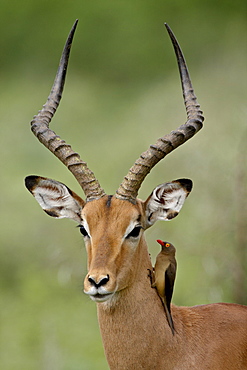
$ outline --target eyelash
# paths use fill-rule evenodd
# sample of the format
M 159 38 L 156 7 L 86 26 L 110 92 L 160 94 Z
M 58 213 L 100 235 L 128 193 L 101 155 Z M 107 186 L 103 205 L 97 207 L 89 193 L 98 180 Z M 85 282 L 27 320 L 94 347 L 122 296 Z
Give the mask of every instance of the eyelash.
M 133 238 L 137 238 L 139 235 L 142 228 L 141 226 L 138 226 L 134 227 L 134 229 L 127 235 L 126 239 L 133 237 Z

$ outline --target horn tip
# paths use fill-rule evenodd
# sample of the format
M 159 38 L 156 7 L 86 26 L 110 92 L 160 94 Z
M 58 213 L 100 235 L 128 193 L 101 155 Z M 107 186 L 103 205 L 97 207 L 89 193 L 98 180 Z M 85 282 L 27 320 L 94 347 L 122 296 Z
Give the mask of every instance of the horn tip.
M 171 29 L 167 22 L 164 22 L 164 26 L 165 26 L 168 32 L 172 30 Z

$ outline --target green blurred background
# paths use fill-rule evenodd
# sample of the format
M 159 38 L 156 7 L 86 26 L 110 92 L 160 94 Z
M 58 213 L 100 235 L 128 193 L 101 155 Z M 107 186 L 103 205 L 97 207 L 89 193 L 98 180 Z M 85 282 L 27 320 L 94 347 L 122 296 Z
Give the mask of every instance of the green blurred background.
M 61 52 L 68 33 L 75 19 L 80 18 L 74 41 L 63 100 L 51 127 L 78 151 L 98 177 L 106 192 L 113 193 L 139 154 L 158 138 L 184 122 L 185 116 L 179 79 L 174 53 L 163 23 L 167 22 L 175 33 L 185 54 L 196 93 L 206 117 L 205 126 L 197 136 L 159 163 L 145 181 L 140 191 L 140 198 L 145 199 L 157 184 L 181 177 L 191 178 L 195 186 L 179 217 L 169 223 L 159 222 L 146 233 L 153 261 L 158 251 L 157 238 L 170 241 L 177 247 L 178 270 L 173 303 L 180 305 L 191 305 L 221 301 L 247 303 L 246 189 L 247 179 L 246 168 L 247 140 L 246 117 L 246 15 L 245 0 L 216 0 L 94 1 L 75 0 L 69 1 L 2 0 L 0 7 L 0 53 L 1 201 L 0 269 L 1 277 L 0 368 L 5 370 L 20 369 L 104 370 L 108 368 L 104 356 L 97 321 L 95 304 L 82 293 L 84 276 L 86 272 L 86 255 L 81 235 L 73 223 L 67 220 L 54 220 L 45 214 L 24 187 L 23 180 L 26 175 L 37 174 L 62 181 L 81 195 L 79 186 L 66 168 L 40 144 L 30 131 L 29 122 L 45 102 L 54 78 Z

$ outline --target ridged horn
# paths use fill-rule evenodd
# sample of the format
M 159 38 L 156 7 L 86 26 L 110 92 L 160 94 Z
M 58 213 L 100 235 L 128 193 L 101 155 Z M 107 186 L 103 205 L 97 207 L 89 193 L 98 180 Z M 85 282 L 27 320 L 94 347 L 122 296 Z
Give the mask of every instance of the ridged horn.
M 197 102 L 192 85 L 184 57 L 181 49 L 170 27 L 165 22 L 165 25 L 173 45 L 175 52 L 178 64 L 180 75 L 185 107 L 186 107 L 187 119 L 186 123 L 177 128 L 176 130 L 158 139 L 156 143 L 150 146 L 148 150 L 141 154 L 124 178 L 117 191 L 115 196 L 120 199 L 124 200 L 128 200 L 135 203 L 139 188 L 147 175 L 156 164 L 169 153 L 188 140 L 202 128 L 204 119 L 200 106 Z
M 94 173 L 88 168 L 86 163 L 82 161 L 78 153 L 74 152 L 71 147 L 54 132 L 48 127 L 57 109 L 61 99 L 66 76 L 67 69 L 71 47 L 78 20 L 76 20 L 69 34 L 68 38 L 64 47 L 57 72 L 52 89 L 46 103 L 43 106 L 42 110 L 35 116 L 31 122 L 31 127 L 32 131 L 42 144 L 52 152 L 72 173 L 82 188 L 88 201 L 100 198 L 106 194 L 95 177 Z

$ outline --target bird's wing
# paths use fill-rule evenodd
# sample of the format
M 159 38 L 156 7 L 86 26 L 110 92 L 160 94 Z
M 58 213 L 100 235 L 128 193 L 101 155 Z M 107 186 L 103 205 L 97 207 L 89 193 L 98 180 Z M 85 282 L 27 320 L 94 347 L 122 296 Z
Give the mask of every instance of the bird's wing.
M 167 307 L 169 312 L 171 312 L 170 309 L 171 299 L 172 301 L 173 289 L 175 280 L 176 272 L 176 265 L 175 263 L 171 263 L 165 272 L 165 294 Z

